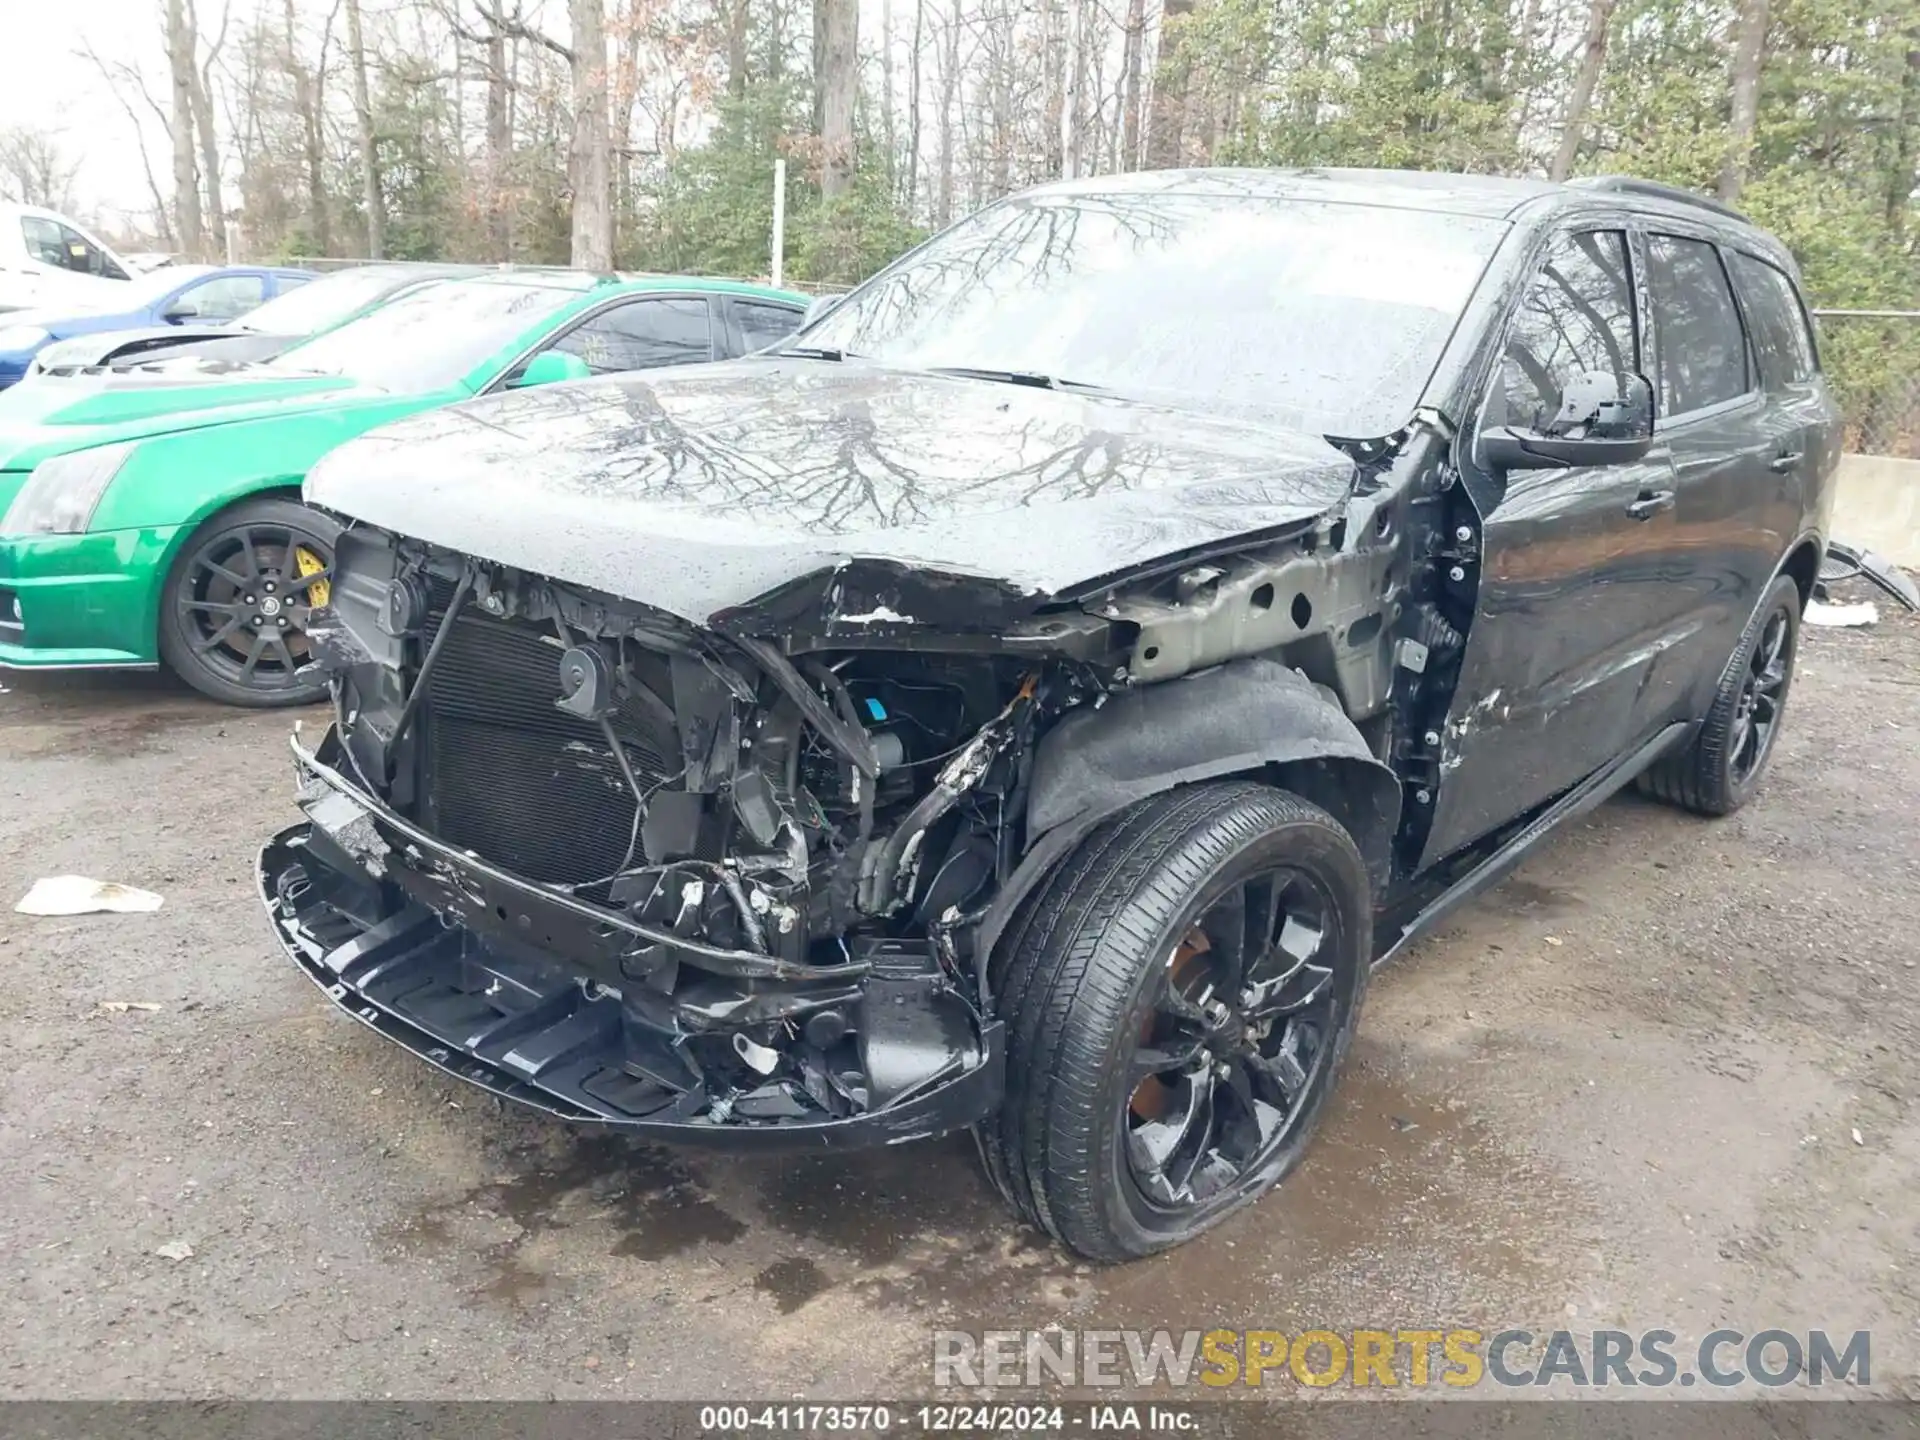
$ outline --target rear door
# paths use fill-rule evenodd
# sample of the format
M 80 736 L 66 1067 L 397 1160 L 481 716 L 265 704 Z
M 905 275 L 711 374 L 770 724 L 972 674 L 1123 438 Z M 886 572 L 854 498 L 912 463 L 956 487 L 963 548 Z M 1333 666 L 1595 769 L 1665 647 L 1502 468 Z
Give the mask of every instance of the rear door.
M 1554 797 L 1641 740 L 1643 691 L 1660 646 L 1674 628 L 1686 601 L 1666 583 L 1660 557 L 1673 546 L 1675 482 L 1667 452 L 1658 442 L 1644 459 L 1630 463 L 1474 475 L 1470 487 L 1482 516 L 1477 577 L 1461 566 L 1460 585 L 1476 611 L 1441 744 L 1435 811 L 1421 863 L 1430 863 Z M 1566 388 L 1587 373 L 1646 374 L 1636 282 L 1626 225 L 1571 230 L 1550 242 L 1506 325 L 1501 361 L 1479 411 L 1479 424 L 1534 428 L 1558 411 Z M 1468 436 L 1458 454 L 1471 467 L 1473 447 Z
M 1650 683 L 1649 708 L 1659 720 L 1699 719 L 1761 591 L 1794 536 L 1801 509 L 1787 502 L 1796 445 L 1783 416 L 1765 392 L 1724 256 L 1711 234 L 1650 221 L 1643 239 L 1649 298 L 1657 438 L 1671 451 L 1677 482 L 1677 528 L 1662 562 L 1666 579 L 1685 600 L 1686 626 L 1663 652 Z
M 1797 540 L 1808 516 L 1822 513 L 1823 492 L 1830 486 L 1841 448 L 1839 414 L 1822 373 L 1808 310 L 1797 285 L 1785 269 L 1759 254 L 1728 247 L 1723 250 L 1747 326 L 1769 408 L 1769 472 L 1782 477 L 1778 493 L 1770 496 L 1781 512 L 1762 517 L 1768 530 Z

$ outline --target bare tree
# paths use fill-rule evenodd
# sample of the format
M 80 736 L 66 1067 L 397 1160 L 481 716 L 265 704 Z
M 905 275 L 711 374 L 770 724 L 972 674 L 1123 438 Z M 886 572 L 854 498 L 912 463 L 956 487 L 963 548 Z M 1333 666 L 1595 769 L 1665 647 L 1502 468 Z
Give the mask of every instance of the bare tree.
M 936 228 L 945 228 L 952 220 L 955 173 L 955 103 L 959 80 L 960 0 L 950 0 L 951 8 L 944 23 L 938 55 L 939 95 L 937 140 L 938 168 L 933 207 L 933 219 Z
M 221 163 L 212 96 L 212 73 L 225 43 L 229 17 L 223 6 L 219 31 L 195 66 L 191 99 L 198 142 L 199 162 L 212 250 L 216 257 L 224 260 L 229 250 L 225 208 L 222 194 Z M 198 16 L 192 1 L 188 0 L 187 18 L 190 30 L 197 36 L 199 32 Z
M 822 163 L 821 194 L 829 201 L 845 193 L 851 184 L 855 161 L 854 121 L 858 92 L 858 0 L 820 0 L 815 10 L 823 25 L 823 35 L 816 45 L 820 66 L 814 80 L 820 107 Z
M 914 24 L 908 71 L 908 128 L 905 182 L 903 200 L 905 211 L 911 217 L 916 211 L 919 175 L 921 140 L 922 69 L 927 0 L 915 0 Z
M 1063 143 L 1066 131 L 1067 49 L 1067 0 L 1040 0 L 1044 96 L 1041 141 L 1041 157 L 1045 175 L 1049 178 L 1057 178 L 1064 174 Z
M 201 258 L 204 253 L 202 215 L 196 170 L 193 102 L 196 42 L 184 0 L 166 0 L 165 20 L 172 103 L 169 121 L 172 161 L 173 203 L 181 245 L 191 258 Z
M 1189 66 L 1182 44 L 1185 18 L 1195 9 L 1195 0 L 1163 0 L 1159 47 L 1154 76 L 1151 121 L 1146 141 L 1147 169 L 1173 168 L 1183 163 L 1185 148 L 1184 128 L 1189 74 Z
M 512 214 L 506 198 L 512 150 L 508 55 L 503 0 L 488 0 L 487 19 L 490 27 L 482 42 L 486 59 L 486 89 L 485 112 L 487 186 L 485 200 L 491 259 L 504 262 L 512 256 Z
M 1616 0 L 1590 0 L 1585 34 L 1579 67 L 1563 116 L 1559 146 L 1550 170 L 1551 179 L 1563 182 L 1571 173 L 1577 156 L 1589 110 L 1605 61 L 1609 26 Z
M 571 261 L 574 266 L 594 271 L 611 271 L 613 264 L 613 230 L 608 123 L 608 83 L 604 0 L 568 0 L 573 43 L 568 57 L 572 79 L 573 127 L 569 158 L 569 180 L 572 193 Z
M 895 197 L 897 185 L 898 155 L 895 109 L 893 0 L 882 0 L 881 81 L 881 109 L 883 160 L 890 197 Z
M 345 0 L 348 55 L 362 180 L 367 256 L 373 260 L 385 258 L 385 220 L 378 150 L 367 72 L 367 63 L 360 0 Z
M 824 136 L 825 120 L 825 92 L 821 82 L 827 66 L 825 54 L 829 24 L 827 10 L 834 0 L 811 0 L 812 7 L 811 48 L 811 67 L 809 72 L 813 81 L 811 123 L 811 133 L 816 137 Z
M 1084 108 L 1089 79 L 1091 18 L 1088 0 L 1070 0 L 1065 41 L 1067 56 L 1061 117 L 1061 176 L 1073 179 L 1082 173 L 1084 163 L 1087 121 Z
M 1121 109 L 1121 150 L 1118 168 L 1129 172 L 1140 164 L 1141 146 L 1145 16 L 1144 0 L 1129 0 L 1124 28 Z
M 982 198 L 999 198 L 1012 190 L 1016 124 L 1015 76 L 1018 63 L 1018 18 L 1014 0 L 992 0 L 983 7 L 981 31 L 987 123 L 984 187 L 973 192 L 975 204 Z
M 483 13 L 495 37 L 513 36 L 530 41 L 568 62 L 572 110 L 568 163 L 571 219 L 570 260 L 575 267 L 605 272 L 613 267 L 613 219 L 611 197 L 611 157 L 605 0 L 567 0 L 572 43 L 566 46 L 528 25 L 517 10 L 510 16 L 504 14 L 501 0 L 490 0 L 490 8 Z M 494 123 L 489 93 L 489 124 Z M 507 132 L 512 126 L 502 107 Z
M 1728 149 L 1718 182 L 1718 197 L 1730 204 L 1738 200 L 1744 186 L 1752 151 L 1758 109 L 1759 87 L 1768 23 L 1768 0 L 1742 0 L 1738 19 L 1731 74 L 1731 107 Z
M 726 0 L 727 90 L 730 97 L 736 101 L 745 99 L 748 82 L 748 0 Z
M 111 65 L 88 46 L 83 46 L 81 51 L 94 65 L 106 82 L 106 88 L 123 111 L 134 131 L 134 143 L 152 202 L 156 225 L 162 247 L 171 251 L 176 243 L 170 211 L 149 160 L 145 140 L 146 133 L 138 112 L 133 106 L 128 94 L 129 90 L 141 93 L 151 108 L 155 108 L 136 72 L 123 64 Z
M 0 193 L 22 204 L 39 206 L 64 212 L 72 209 L 72 185 L 79 163 L 66 154 L 55 133 L 23 126 L 0 131 Z

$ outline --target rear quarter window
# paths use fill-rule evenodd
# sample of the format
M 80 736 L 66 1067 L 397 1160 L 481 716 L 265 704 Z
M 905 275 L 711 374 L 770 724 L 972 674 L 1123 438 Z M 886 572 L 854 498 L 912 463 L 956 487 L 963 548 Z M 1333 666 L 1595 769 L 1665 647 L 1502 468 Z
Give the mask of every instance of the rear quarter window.
M 1791 279 L 1774 265 L 1743 253 L 1730 253 L 1731 268 L 1745 306 L 1763 378 L 1769 387 L 1804 382 L 1817 371 L 1817 354 L 1805 310 Z
M 733 308 L 745 353 L 753 353 L 778 344 L 792 334 L 799 326 L 803 318 L 803 311 L 790 307 L 746 301 L 735 301 Z

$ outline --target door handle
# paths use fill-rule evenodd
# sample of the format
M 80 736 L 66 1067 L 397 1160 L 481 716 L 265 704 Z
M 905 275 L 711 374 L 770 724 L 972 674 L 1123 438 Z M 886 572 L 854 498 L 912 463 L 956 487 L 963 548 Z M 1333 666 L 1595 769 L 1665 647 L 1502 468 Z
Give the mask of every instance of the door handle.
M 1787 473 L 1797 467 L 1804 457 L 1804 451 L 1792 451 L 1782 453 L 1773 458 L 1768 465 L 1769 470 L 1775 473 Z
M 1645 520 L 1660 512 L 1674 508 L 1675 502 L 1675 492 L 1670 490 L 1644 491 L 1633 501 L 1626 506 L 1627 515 L 1637 520 Z

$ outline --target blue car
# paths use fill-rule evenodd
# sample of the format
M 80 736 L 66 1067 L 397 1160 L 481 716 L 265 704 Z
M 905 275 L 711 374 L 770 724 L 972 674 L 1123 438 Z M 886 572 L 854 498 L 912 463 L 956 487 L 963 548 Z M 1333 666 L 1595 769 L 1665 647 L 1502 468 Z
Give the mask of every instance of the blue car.
M 111 287 L 111 296 L 88 307 L 72 305 L 11 312 L 0 319 L 0 390 L 19 381 L 42 346 L 79 335 L 162 324 L 184 326 L 227 323 L 272 298 L 314 278 L 311 272 L 284 267 L 218 266 L 169 266 Z

